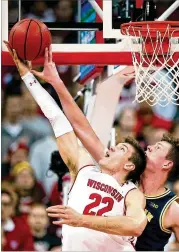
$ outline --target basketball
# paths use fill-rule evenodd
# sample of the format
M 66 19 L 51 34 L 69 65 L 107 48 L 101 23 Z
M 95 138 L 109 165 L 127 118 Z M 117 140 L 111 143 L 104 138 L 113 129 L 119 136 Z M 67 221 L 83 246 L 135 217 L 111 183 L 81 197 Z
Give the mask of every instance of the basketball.
M 120 251 L 179 251 L 179 0 L 58 0 L 37 0 L 25 1 L 2 0 L 1 38 L 1 83 L 3 116 L 1 127 L 1 154 L 2 158 L 1 181 L 1 243 L 2 251 L 81 251 L 115 252 Z
M 31 61 L 39 58 L 43 56 L 44 54 L 45 48 L 50 46 L 51 42 L 51 36 L 50 32 L 47 27 L 44 23 L 38 20 L 34 19 L 23 19 L 17 23 L 13 26 L 10 32 L 9 38 L 9 42 L 12 48 L 16 50 L 17 54 L 20 59 Z

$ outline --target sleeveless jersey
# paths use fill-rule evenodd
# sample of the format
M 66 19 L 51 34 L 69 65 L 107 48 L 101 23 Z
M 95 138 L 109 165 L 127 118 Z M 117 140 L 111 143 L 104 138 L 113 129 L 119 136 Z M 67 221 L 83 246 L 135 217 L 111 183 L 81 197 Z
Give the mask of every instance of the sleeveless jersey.
M 139 251 L 162 251 L 164 250 L 164 246 L 167 244 L 169 239 L 171 235 L 171 231 L 167 229 L 163 226 L 163 222 L 164 216 L 168 208 L 171 204 L 171 203 L 177 199 L 177 196 L 172 192 L 168 189 L 167 189 L 165 193 L 159 196 L 154 197 L 150 196 L 146 196 L 146 209 L 145 211 L 147 216 L 148 222 L 146 227 L 144 231 L 140 237 L 138 237 L 136 245 L 136 250 Z
M 128 182 L 121 186 L 112 176 L 100 172 L 97 166 L 90 165 L 85 167 L 79 171 L 75 182 L 70 193 L 69 194 L 68 205 L 78 212 L 82 214 L 104 216 L 121 216 L 125 215 L 125 198 L 127 194 L 130 190 L 136 189 L 136 186 L 132 182 Z M 125 251 L 135 251 L 133 242 L 136 242 L 135 238 L 131 237 L 124 237 L 116 235 L 112 235 L 82 227 L 72 227 L 67 225 L 63 225 L 62 232 L 62 242 L 63 246 L 61 250 L 66 251 Z

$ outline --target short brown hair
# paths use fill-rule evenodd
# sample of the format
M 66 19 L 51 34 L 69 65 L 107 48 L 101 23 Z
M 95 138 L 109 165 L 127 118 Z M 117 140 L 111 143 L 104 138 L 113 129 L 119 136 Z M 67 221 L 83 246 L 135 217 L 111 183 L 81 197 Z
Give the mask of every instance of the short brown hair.
M 131 137 L 126 137 L 128 138 L 125 138 L 124 142 L 129 144 L 133 147 L 135 151 L 132 155 L 129 160 L 135 165 L 135 169 L 128 174 L 127 179 L 127 180 L 131 180 L 134 184 L 135 183 L 140 180 L 140 177 L 141 175 L 144 171 L 146 167 L 146 157 L 145 153 L 143 149 L 135 139 Z
M 173 166 L 170 171 L 168 175 L 168 179 L 170 180 L 174 180 L 175 179 L 179 176 L 179 138 L 176 138 L 174 137 L 170 134 L 166 134 L 162 137 L 161 141 L 163 141 L 168 142 L 171 146 L 171 148 L 168 153 L 166 157 L 168 159 L 172 161 L 173 162 Z

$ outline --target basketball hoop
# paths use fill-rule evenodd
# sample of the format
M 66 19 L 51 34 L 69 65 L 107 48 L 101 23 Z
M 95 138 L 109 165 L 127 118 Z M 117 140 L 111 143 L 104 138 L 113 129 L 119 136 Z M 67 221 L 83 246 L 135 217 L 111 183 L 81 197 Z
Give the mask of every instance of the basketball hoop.
M 150 22 L 136 22 L 126 23 L 121 25 L 121 34 L 130 36 L 130 44 L 135 72 L 136 92 L 136 96 L 135 100 L 139 103 L 145 101 L 151 106 L 158 104 L 164 107 L 171 103 L 179 105 L 179 21 L 152 21 Z

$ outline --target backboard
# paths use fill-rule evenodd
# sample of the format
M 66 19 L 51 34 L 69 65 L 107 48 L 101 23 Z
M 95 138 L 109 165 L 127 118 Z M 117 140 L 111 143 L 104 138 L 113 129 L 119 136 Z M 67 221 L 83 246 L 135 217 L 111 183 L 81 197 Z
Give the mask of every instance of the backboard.
M 64 23 L 59 23 L 54 20 L 48 20 L 47 24 L 52 33 L 56 32 L 75 32 L 79 34 L 76 43 L 72 43 L 67 40 L 64 43 L 54 42 L 52 46 L 54 54 L 54 59 L 57 64 L 72 65 L 84 65 L 88 64 L 92 65 L 132 65 L 132 58 L 128 43 L 129 38 L 121 34 L 120 29 L 120 24 L 132 21 L 149 20 L 159 19 L 162 20 L 168 19 L 173 20 L 177 20 L 179 16 L 179 1 L 152 0 L 148 1 L 144 0 L 113 0 L 109 1 L 103 0 L 81 0 L 76 2 L 76 10 L 75 19 Z M 8 40 L 8 31 L 16 21 L 25 17 L 24 10 L 30 8 L 26 6 L 33 1 L 24 0 L 12 1 L 2 0 L 2 40 Z M 2 59 L 3 65 L 11 65 L 14 63 L 6 52 L 6 48 L 2 45 L 3 50 Z M 10 23 L 8 20 L 8 12 L 12 11 L 12 5 L 16 3 L 17 19 Z M 34 64 L 43 64 L 43 60 L 41 59 L 34 62 Z M 48 8 L 50 1 L 45 1 Z M 57 8 L 56 6 L 52 8 Z

